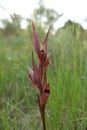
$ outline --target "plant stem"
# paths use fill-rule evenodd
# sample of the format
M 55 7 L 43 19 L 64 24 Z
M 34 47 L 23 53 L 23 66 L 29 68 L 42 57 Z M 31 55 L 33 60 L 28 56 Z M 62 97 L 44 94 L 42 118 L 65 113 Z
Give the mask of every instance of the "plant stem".
M 43 130 L 46 130 L 46 126 L 45 117 L 45 106 L 42 106 L 40 105 L 39 96 L 38 97 L 39 108 L 42 120 L 43 128 Z
M 45 117 L 45 109 L 43 107 L 40 112 L 41 114 L 43 126 L 43 130 L 46 130 L 46 126 Z

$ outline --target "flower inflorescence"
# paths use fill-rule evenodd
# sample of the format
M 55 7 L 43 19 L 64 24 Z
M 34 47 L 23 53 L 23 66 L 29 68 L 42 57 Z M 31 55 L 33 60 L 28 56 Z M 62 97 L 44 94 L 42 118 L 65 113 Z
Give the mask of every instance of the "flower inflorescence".
M 38 89 L 40 94 L 38 96 L 38 102 L 42 118 L 43 124 L 44 125 L 45 121 L 43 120 L 45 120 L 44 116 L 45 106 L 48 98 L 50 94 L 50 87 L 48 83 L 47 82 L 47 69 L 50 62 L 49 55 L 47 51 L 47 45 L 48 37 L 50 29 L 50 27 L 42 43 L 42 48 L 40 47 L 40 43 L 36 29 L 36 28 L 33 22 L 32 23 L 33 34 L 34 44 L 35 49 L 38 59 L 38 65 L 35 63 L 33 51 L 32 54 L 32 66 L 33 66 L 32 70 L 30 66 L 28 66 L 29 74 L 29 78 L 30 78 L 32 82 L 34 87 Z M 44 127 L 46 126 L 42 126 Z

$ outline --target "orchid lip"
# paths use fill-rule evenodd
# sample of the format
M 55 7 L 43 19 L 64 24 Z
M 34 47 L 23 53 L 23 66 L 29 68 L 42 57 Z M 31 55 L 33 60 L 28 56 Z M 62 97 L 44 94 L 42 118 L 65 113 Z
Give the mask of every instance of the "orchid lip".
M 50 92 L 50 90 L 49 89 L 45 89 L 44 92 L 49 94 Z

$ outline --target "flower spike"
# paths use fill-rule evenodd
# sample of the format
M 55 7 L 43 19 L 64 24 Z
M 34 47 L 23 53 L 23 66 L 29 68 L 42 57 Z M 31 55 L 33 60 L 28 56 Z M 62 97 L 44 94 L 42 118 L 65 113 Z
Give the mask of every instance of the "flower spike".
M 43 124 L 43 130 L 46 130 L 45 117 L 45 108 L 47 101 L 48 98 L 50 94 L 50 87 L 48 83 L 47 82 L 47 73 L 46 73 L 48 66 L 50 62 L 49 55 L 49 53 L 47 53 L 47 45 L 48 37 L 50 30 L 51 26 L 49 29 L 42 43 L 42 48 L 40 48 L 40 44 L 37 32 L 36 33 L 36 28 L 33 22 L 32 23 L 33 34 L 34 42 L 35 50 L 38 57 L 38 67 L 36 63 L 35 64 L 34 55 L 32 51 L 32 63 L 33 69 L 32 69 L 28 66 L 29 73 L 29 77 L 31 80 L 35 88 L 37 88 L 39 91 L 38 99 L 38 103 L 40 111 Z

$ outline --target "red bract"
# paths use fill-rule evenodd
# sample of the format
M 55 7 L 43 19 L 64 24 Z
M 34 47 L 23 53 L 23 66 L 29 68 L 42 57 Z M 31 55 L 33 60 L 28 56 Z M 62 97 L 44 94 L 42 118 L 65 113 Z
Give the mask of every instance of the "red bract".
M 42 48 L 40 48 L 40 44 L 37 32 L 36 33 L 36 29 L 34 24 L 32 21 L 33 36 L 34 40 L 34 44 L 37 56 L 38 56 L 38 65 L 36 65 L 34 58 L 33 52 L 32 55 L 32 67 L 33 65 L 32 69 L 28 66 L 29 73 L 29 77 L 31 80 L 34 86 L 34 87 L 38 89 L 40 93 L 38 97 L 38 101 L 40 110 L 43 123 L 43 130 L 46 130 L 45 121 L 45 116 L 44 118 L 45 114 L 44 112 L 45 110 L 45 106 L 48 98 L 50 94 L 50 88 L 48 83 L 47 82 L 47 78 L 46 74 L 47 68 L 50 62 L 50 61 L 47 51 L 47 45 L 48 37 L 50 29 L 50 27 L 42 43 Z
M 34 87 L 38 88 L 41 93 L 42 89 L 41 78 L 41 75 L 38 68 L 37 69 L 37 65 L 35 63 L 33 53 L 32 54 L 32 61 L 33 69 L 32 69 L 28 66 L 29 73 L 29 77 L 31 80 L 34 86 Z

